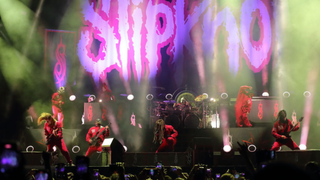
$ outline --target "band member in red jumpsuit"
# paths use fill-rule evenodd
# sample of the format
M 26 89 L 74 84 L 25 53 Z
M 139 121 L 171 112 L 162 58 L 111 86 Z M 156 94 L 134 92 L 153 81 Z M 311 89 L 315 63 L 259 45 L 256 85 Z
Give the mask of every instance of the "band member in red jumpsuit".
M 115 101 L 115 98 L 112 92 L 108 87 L 106 83 L 103 83 L 102 90 L 99 96 L 99 99 L 103 102 Z
M 63 139 L 63 137 L 61 123 L 54 119 L 52 115 L 44 112 L 41 115 L 38 119 L 38 125 L 39 125 L 43 122 L 41 121 L 45 121 L 44 129 L 46 138 L 47 150 L 47 152 L 52 152 L 54 151 L 53 148 L 55 146 L 60 149 L 60 151 L 65 158 L 69 165 L 72 165 L 72 161 L 68 150 Z
M 297 123 L 295 127 L 294 126 L 290 119 L 287 119 L 286 115 L 287 115 L 285 110 L 281 110 L 278 114 L 277 120 L 274 124 L 272 131 L 272 135 L 276 138 L 276 140 L 273 145 L 271 149 L 272 150 L 279 150 L 279 148 L 283 145 L 285 145 L 289 147 L 290 149 L 295 150 L 300 150 L 299 146 L 293 141 L 291 137 L 287 136 L 286 135 L 291 131 L 296 131 L 299 129 L 300 125 L 300 121 L 298 122 Z
M 108 87 L 106 83 L 103 83 L 102 90 L 99 94 L 98 99 L 99 97 L 99 102 L 101 103 L 102 115 L 102 120 L 105 121 L 111 117 L 115 116 L 114 107 L 113 107 L 115 102 L 115 98 L 111 91 Z
M 155 124 L 154 131 L 154 137 L 153 142 L 155 143 L 159 142 L 161 144 L 157 150 L 156 153 L 161 152 L 170 152 L 174 151 L 174 147 L 177 141 L 176 137 L 178 136 L 178 132 L 170 125 L 166 125 L 163 119 L 158 119 Z
M 251 99 L 253 95 L 254 94 L 250 92 L 247 90 L 252 90 L 252 87 L 250 86 L 241 86 L 238 94 L 235 106 L 235 111 L 237 126 L 240 127 L 251 127 L 252 125 L 249 120 L 247 115 L 250 113 L 251 109 L 252 103 Z
M 62 107 L 63 103 L 64 105 L 63 96 L 64 92 L 65 94 L 65 89 L 64 87 L 60 87 L 59 90 L 52 95 L 52 104 L 53 118 L 58 120 L 61 124 L 61 127 L 63 127 L 63 123 L 64 117 Z
M 90 146 L 87 151 L 85 156 L 87 157 L 91 157 L 92 154 L 98 151 L 99 152 L 103 151 L 101 145 L 102 147 L 103 140 L 109 136 L 109 127 L 107 126 L 103 127 L 102 125 L 101 127 L 101 120 L 99 119 L 98 118 L 95 122 L 95 126 L 91 127 L 88 132 L 86 136 L 86 140 L 89 144 Z M 96 144 L 94 140 L 94 139 L 96 139 Z

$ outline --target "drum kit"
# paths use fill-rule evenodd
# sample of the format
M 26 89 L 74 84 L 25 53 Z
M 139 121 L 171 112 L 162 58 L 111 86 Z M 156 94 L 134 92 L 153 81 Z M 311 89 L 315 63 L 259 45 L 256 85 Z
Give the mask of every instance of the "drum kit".
M 153 101 L 153 104 L 151 116 L 155 117 L 158 119 L 164 119 L 165 123 L 171 125 L 175 128 L 201 128 L 212 127 L 210 123 L 212 118 L 218 116 L 214 116 L 217 112 L 217 102 L 208 100 L 208 95 L 204 94 L 194 97 L 189 96 L 177 98 L 177 101 L 172 99 L 168 99 L 163 101 Z

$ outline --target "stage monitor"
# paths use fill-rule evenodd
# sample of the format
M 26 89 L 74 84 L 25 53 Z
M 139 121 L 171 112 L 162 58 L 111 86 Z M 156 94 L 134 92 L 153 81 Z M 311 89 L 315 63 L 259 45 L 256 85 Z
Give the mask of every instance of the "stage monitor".
M 103 141 L 102 146 L 102 148 L 108 152 L 111 153 L 111 164 L 113 164 L 117 162 L 123 162 L 124 160 L 124 155 L 125 151 L 122 144 L 116 139 L 114 138 L 107 138 Z

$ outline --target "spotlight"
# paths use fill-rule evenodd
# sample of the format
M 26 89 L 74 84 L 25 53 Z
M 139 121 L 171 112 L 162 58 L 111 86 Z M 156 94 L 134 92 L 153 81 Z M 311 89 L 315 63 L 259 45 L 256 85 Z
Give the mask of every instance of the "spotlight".
M 215 102 L 217 101 L 213 98 L 210 98 L 210 101 Z
M 221 99 L 227 99 L 228 98 L 228 94 L 227 93 L 223 93 L 220 95 Z
M 307 149 L 306 145 L 302 144 L 299 145 L 300 150 L 306 150 Z
M 169 93 L 164 97 L 168 100 L 171 100 L 173 97 L 173 95 Z
M 128 148 L 124 145 L 123 144 L 124 151 L 127 152 Z
M 290 97 L 290 93 L 288 91 L 284 91 L 286 92 L 283 92 L 283 97 L 285 98 L 289 98 Z
M 71 95 L 69 98 L 70 101 L 74 101 L 76 98 L 76 96 L 75 95 Z
M 56 146 L 53 146 L 53 151 L 56 152 L 57 148 Z
M 251 152 L 255 152 L 257 149 L 255 145 L 251 144 L 248 146 L 248 151 Z
M 34 147 L 31 145 L 30 145 L 26 147 L 26 152 L 33 152 L 34 151 Z
M 134 99 L 134 95 L 130 94 L 127 96 L 127 99 L 131 101 L 132 100 Z
M 304 97 L 310 97 L 311 95 L 312 94 L 308 91 L 306 91 L 303 93 Z
M 269 93 L 268 92 L 264 92 L 263 91 L 262 96 L 267 97 L 269 97 Z
M 223 147 L 223 151 L 226 152 L 230 152 L 232 148 L 231 147 L 230 145 L 226 145 Z
M 102 99 L 99 99 L 99 102 L 102 102 Z
M 72 147 L 72 152 L 74 153 L 78 153 L 80 151 L 80 147 L 77 145 Z
M 151 100 L 155 97 L 151 94 L 148 94 L 146 97 L 146 99 L 150 101 Z

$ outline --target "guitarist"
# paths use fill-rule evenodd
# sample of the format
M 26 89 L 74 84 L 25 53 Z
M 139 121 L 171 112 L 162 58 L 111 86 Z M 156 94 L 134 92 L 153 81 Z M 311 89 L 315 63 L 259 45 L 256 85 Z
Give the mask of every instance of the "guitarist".
M 88 132 L 86 136 L 86 140 L 89 144 L 90 145 L 87 151 L 85 156 L 88 157 L 89 157 L 94 153 L 98 151 L 99 152 L 103 151 L 102 150 L 101 146 L 104 139 L 108 137 L 109 135 L 109 127 L 107 126 L 103 127 L 102 125 L 101 127 L 101 120 L 99 119 L 98 118 L 95 122 L 95 126 L 91 127 Z
M 43 121 L 45 121 L 44 129 L 46 138 L 47 152 L 53 152 L 53 147 L 55 146 L 60 149 L 61 152 L 65 158 L 69 165 L 73 165 L 69 152 L 67 148 L 63 139 L 63 137 L 61 123 L 54 119 L 52 115 L 48 113 L 42 113 L 40 117 L 38 118 L 38 122 L 39 126 L 42 122 Z
M 296 125 L 293 125 L 292 121 L 286 117 L 287 115 L 286 111 L 285 110 L 281 110 L 278 114 L 277 120 L 274 124 L 272 131 L 272 135 L 276 138 L 276 140 L 273 145 L 271 149 L 272 150 L 279 150 L 279 148 L 283 145 L 285 145 L 289 147 L 290 149 L 295 150 L 300 150 L 299 146 L 295 143 L 289 135 L 290 132 L 292 131 L 296 131 L 298 130 L 300 126 L 300 122 L 303 118 L 302 117 Z

